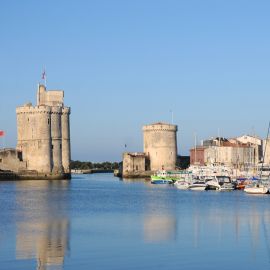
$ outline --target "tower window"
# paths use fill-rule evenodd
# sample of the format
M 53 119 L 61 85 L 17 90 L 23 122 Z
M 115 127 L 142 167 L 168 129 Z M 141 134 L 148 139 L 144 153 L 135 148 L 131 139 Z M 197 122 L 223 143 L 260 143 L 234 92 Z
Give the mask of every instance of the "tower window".
M 22 152 L 17 152 L 17 158 L 21 161 L 23 161 Z
M 48 126 L 50 123 L 50 119 L 48 117 Z

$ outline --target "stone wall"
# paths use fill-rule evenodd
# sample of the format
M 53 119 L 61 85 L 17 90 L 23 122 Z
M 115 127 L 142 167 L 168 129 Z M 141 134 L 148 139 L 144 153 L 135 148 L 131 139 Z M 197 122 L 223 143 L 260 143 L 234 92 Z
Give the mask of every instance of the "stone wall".
M 138 153 L 136 152 L 132 153 L 128 152 L 123 154 L 123 176 L 125 177 L 130 175 L 134 173 L 141 174 L 139 173 L 145 172 L 146 168 L 146 157 L 144 153 Z
M 14 149 L 1 149 L 0 152 L 0 170 L 6 171 L 20 172 L 18 171 L 25 170 L 26 168 L 26 162 L 22 161 L 22 153 Z

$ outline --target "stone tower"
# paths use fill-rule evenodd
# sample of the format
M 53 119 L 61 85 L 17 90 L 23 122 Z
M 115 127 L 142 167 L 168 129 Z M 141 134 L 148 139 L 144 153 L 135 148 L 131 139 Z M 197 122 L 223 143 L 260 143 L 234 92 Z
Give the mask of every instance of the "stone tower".
M 69 123 L 70 107 L 64 107 L 63 99 L 64 97 L 64 92 L 59 90 L 47 91 L 44 85 L 39 85 L 37 95 L 37 106 L 32 106 L 31 103 L 16 108 L 17 118 L 18 140 L 17 145 L 17 149 L 22 152 L 23 160 L 26 161 L 27 166 L 27 170 L 33 170 L 42 173 L 55 175 L 70 174 L 70 138 Z
M 26 161 L 27 170 L 36 170 L 42 173 L 50 173 L 52 170 L 52 159 L 51 150 L 52 146 L 51 135 L 51 126 L 50 122 L 51 114 L 51 108 L 47 106 L 43 106 L 33 107 L 32 104 L 27 104 L 23 106 L 16 109 L 17 117 L 17 132 L 18 134 L 17 149 L 22 152 L 23 160 Z
M 61 120 L 62 126 L 62 162 L 63 168 L 65 173 L 70 173 L 70 162 L 71 158 L 70 143 L 70 120 L 69 122 L 70 108 L 68 107 L 64 107 L 62 110 Z
M 169 124 L 165 123 L 159 123 L 161 122 L 143 126 L 144 140 L 144 152 L 148 157 L 150 161 L 150 170 L 154 171 L 163 169 L 168 170 L 174 170 L 176 165 L 177 155 L 177 138 L 176 133 L 178 129 L 176 125 Z

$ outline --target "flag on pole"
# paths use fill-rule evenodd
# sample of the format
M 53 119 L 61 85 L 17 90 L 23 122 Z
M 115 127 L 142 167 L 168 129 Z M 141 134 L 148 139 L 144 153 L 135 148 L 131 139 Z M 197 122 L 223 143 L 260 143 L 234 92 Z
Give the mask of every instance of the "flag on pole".
M 46 76 L 46 74 L 45 69 L 42 74 L 42 79 L 45 80 Z
M 44 80 L 44 84 L 46 88 L 47 85 L 46 84 L 46 72 L 44 67 L 44 71 L 42 73 L 42 80 Z
M 6 133 L 2 130 L 0 130 L 0 137 L 3 137 L 5 134 Z

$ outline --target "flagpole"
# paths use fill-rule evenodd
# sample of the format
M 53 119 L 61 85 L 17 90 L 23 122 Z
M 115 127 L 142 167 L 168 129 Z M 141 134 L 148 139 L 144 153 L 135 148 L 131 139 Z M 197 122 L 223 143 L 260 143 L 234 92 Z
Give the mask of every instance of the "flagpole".
M 46 70 L 44 66 L 44 71 L 42 73 L 42 80 L 44 80 L 44 85 L 46 89 L 47 86 L 47 80 L 46 76 L 47 78 L 46 74 Z
M 44 77 L 45 89 L 47 86 L 47 81 L 46 68 L 44 68 Z
M 173 110 L 170 110 L 171 114 L 171 123 L 172 125 L 174 121 L 174 117 Z

